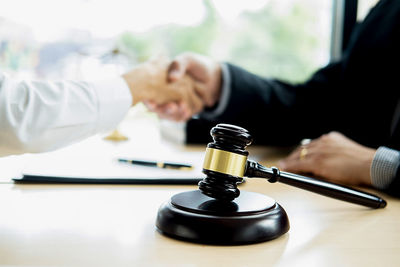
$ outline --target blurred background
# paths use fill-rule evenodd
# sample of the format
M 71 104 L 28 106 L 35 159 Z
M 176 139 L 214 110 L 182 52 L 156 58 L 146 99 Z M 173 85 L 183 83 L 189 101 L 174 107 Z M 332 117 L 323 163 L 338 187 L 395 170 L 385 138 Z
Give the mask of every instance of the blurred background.
M 148 0 L 144 1 L 134 0 L 127 1 L 123 0 L 0 0 L 0 70 L 18 78 L 47 79 L 102 79 L 120 74 L 131 67 L 156 55 L 165 55 L 172 57 L 184 51 L 192 51 L 210 56 L 219 60 L 232 62 L 260 75 L 281 78 L 291 82 L 305 81 L 317 68 L 329 63 L 331 41 L 333 0 L 249 0 L 243 1 L 221 0 Z M 362 0 L 358 5 L 360 20 L 376 0 Z
M 0 72 L 5 72 L 16 79 L 87 80 L 98 80 L 113 77 L 156 55 L 165 55 L 171 58 L 185 51 L 191 51 L 207 55 L 221 61 L 229 61 L 257 74 L 283 79 L 292 82 L 301 82 L 308 78 L 316 69 L 327 64 L 332 58 L 332 49 L 335 21 L 335 10 L 344 3 L 352 3 L 356 0 L 158 0 L 0 0 Z M 166 129 L 162 135 L 182 143 L 185 138 L 182 124 L 163 128 L 158 125 L 167 122 L 159 120 L 154 114 L 148 113 L 144 105 L 137 105 L 128 113 L 128 119 L 136 119 L 135 124 L 118 125 L 119 132 L 128 136 L 137 147 L 144 146 L 140 153 L 147 150 L 149 143 L 155 144 L 155 140 L 161 140 L 159 132 L 154 130 L 137 131 L 133 129 L 148 129 L 152 127 Z M 357 20 L 362 20 L 369 9 L 378 0 L 358 0 L 357 5 Z M 133 155 L 130 146 L 120 146 Z M 19 170 L 21 166 L 17 164 L 14 169 Z

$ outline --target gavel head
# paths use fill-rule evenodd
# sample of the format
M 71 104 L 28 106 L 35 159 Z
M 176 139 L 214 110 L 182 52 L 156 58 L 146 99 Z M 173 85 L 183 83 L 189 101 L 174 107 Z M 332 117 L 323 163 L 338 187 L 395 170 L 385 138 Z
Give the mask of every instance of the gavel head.
M 243 181 L 243 177 L 246 169 L 247 158 L 249 153 L 246 150 L 246 146 L 250 145 L 252 141 L 252 137 L 246 129 L 234 125 L 226 124 L 219 124 L 212 128 L 210 132 L 214 141 L 207 145 L 203 167 L 203 173 L 206 174 L 206 178 L 199 182 L 199 188 L 202 193 L 206 195 L 219 200 L 230 201 L 238 197 L 240 192 L 236 185 Z

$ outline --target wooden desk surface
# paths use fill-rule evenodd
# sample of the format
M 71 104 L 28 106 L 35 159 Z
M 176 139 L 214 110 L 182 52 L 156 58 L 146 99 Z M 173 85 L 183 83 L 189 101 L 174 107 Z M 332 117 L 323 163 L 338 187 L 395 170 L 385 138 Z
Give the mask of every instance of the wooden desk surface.
M 161 235 L 155 228 L 155 220 L 159 206 L 173 195 L 179 192 L 196 189 L 196 186 L 134 185 L 61 185 L 39 184 L 14 184 L 10 182 L 0 183 L 0 265 L 21 266 L 309 266 L 400 266 L 400 200 L 381 194 L 388 202 L 386 209 L 374 210 L 328 198 L 281 184 L 271 184 L 261 179 L 249 179 L 240 189 L 269 195 L 284 207 L 289 217 L 291 228 L 287 234 L 275 240 L 258 244 L 239 246 L 217 246 L 196 244 L 179 241 Z M 259 148 L 250 151 L 265 159 L 264 163 L 272 163 L 281 156 L 271 149 Z M 188 150 L 205 149 L 201 147 L 189 147 Z
M 74 185 L 16 184 L 6 183 L 0 184 L 0 264 L 24 266 L 276 266 L 400 266 L 400 201 L 387 196 L 388 206 L 381 210 L 373 210 L 324 197 L 280 184 L 271 184 L 261 179 L 249 179 L 240 189 L 266 194 L 272 197 L 286 209 L 290 220 L 291 228 L 287 234 L 275 240 L 259 244 L 240 246 L 213 246 L 188 243 L 171 239 L 157 232 L 154 224 L 158 207 L 176 193 L 197 188 L 196 186 L 104 185 Z

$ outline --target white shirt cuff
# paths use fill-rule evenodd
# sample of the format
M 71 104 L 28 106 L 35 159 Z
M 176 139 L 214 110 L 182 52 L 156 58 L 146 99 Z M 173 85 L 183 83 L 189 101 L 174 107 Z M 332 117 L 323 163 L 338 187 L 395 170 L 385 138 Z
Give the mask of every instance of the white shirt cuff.
M 98 98 L 98 116 L 97 121 L 96 132 L 101 132 L 105 131 L 110 130 L 116 127 L 120 121 L 124 118 L 132 104 L 132 98 L 129 87 L 126 83 L 123 78 L 119 77 L 108 80 L 92 82 L 94 89 Z
M 388 187 L 396 176 L 397 170 L 400 164 L 400 155 L 399 151 L 388 148 L 383 146 L 378 148 L 376 152 L 373 160 L 371 166 L 370 175 L 371 173 L 371 182 L 373 186 L 379 189 L 387 189 Z
M 208 119 L 211 119 L 216 117 L 222 114 L 225 110 L 227 106 L 231 91 L 231 77 L 229 72 L 228 67 L 225 63 L 221 63 L 222 77 L 221 95 L 218 103 L 216 107 L 216 108 L 211 111 L 206 111 L 201 113 L 201 117 Z

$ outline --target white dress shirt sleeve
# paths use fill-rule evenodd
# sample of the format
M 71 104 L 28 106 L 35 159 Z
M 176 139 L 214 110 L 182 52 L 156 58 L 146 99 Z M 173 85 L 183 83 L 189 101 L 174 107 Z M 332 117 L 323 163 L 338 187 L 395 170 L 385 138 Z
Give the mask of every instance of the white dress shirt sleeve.
M 122 78 L 118 77 L 114 79 L 100 82 L 81 82 L 65 81 L 57 82 L 35 81 L 18 81 L 11 79 L 4 74 L 0 72 L 0 156 L 30 152 L 39 152 L 53 150 L 83 139 L 100 132 L 113 129 L 124 117 L 131 105 L 132 99 L 128 86 Z

